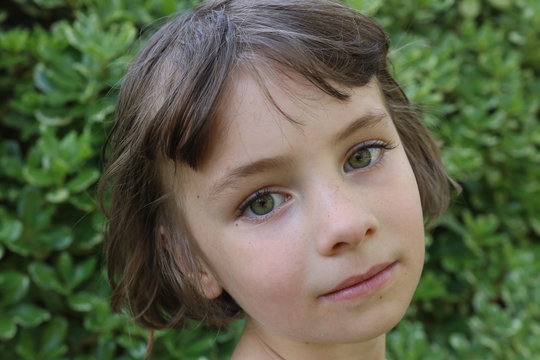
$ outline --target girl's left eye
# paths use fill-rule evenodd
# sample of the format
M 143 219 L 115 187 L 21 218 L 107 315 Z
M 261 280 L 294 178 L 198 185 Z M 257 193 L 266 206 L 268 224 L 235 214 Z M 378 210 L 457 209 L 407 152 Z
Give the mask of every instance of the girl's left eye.
M 386 143 L 377 141 L 365 144 L 362 144 L 353 150 L 352 154 L 348 157 L 344 167 L 346 171 L 350 171 L 360 169 L 368 168 L 378 163 L 382 158 L 384 152 L 393 148 L 391 145 Z
M 261 219 L 269 215 L 283 203 L 287 201 L 287 195 L 275 192 L 265 191 L 264 190 L 254 194 L 253 196 L 248 199 L 245 203 L 241 205 L 239 210 L 240 216 L 244 216 L 250 218 Z

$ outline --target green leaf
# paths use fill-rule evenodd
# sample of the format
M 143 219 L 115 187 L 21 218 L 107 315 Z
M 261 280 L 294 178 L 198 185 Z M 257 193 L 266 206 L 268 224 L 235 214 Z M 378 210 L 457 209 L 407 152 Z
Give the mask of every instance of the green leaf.
M 34 115 L 39 122 L 48 126 L 64 126 L 69 124 L 72 120 L 72 118 L 68 116 L 64 116 L 67 114 L 65 114 L 62 116 L 48 113 L 45 111 L 41 110 L 37 110 L 34 114 Z
M 443 282 L 435 273 L 431 272 L 426 272 L 422 277 L 419 285 L 417 290 L 414 295 L 416 299 L 422 299 L 443 298 L 446 294 L 446 289 Z
M 62 278 L 63 282 L 67 282 L 70 277 L 71 277 L 73 270 L 73 260 L 69 252 L 63 251 L 59 256 L 56 263 L 56 268 L 58 272 Z
M 72 289 L 79 285 L 84 281 L 90 277 L 94 272 L 97 261 L 97 258 L 90 258 L 75 266 L 75 268 L 69 279 L 68 286 Z
M 32 360 L 39 359 L 40 357 L 37 350 L 38 346 L 38 340 L 40 336 L 39 332 L 35 331 L 25 331 L 27 332 L 22 332 L 18 338 L 15 349 L 21 360 Z
M 51 83 L 46 75 L 46 69 L 43 63 L 40 63 L 35 66 L 34 71 L 34 82 L 37 88 L 44 92 L 45 93 L 49 93 L 53 91 L 55 87 Z
M 114 359 L 115 351 L 117 347 L 116 344 L 115 340 L 102 338 L 99 341 L 98 345 L 95 352 L 96 356 L 95 356 L 97 359 L 110 360 Z
M 62 188 L 54 190 L 48 192 L 45 197 L 47 201 L 57 204 L 66 201 L 69 197 L 70 193 L 68 189 Z
M 72 243 L 73 239 L 72 233 L 70 228 L 63 226 L 59 226 L 54 229 L 44 234 L 40 237 L 41 242 L 47 246 L 47 248 L 54 250 L 59 250 L 66 249 Z
M 113 314 L 107 301 L 103 298 L 96 298 L 92 305 L 92 311 L 88 312 L 84 320 L 84 325 L 87 330 L 94 332 L 109 332 L 120 324 L 125 323 L 125 317 L 115 314 Z
M 5 305 L 17 303 L 19 301 L 27 294 L 29 286 L 29 278 L 25 275 L 15 271 L 11 270 L 0 272 L 0 306 L 4 307 Z
M 462 15 L 467 18 L 473 19 L 477 17 L 480 12 L 481 8 L 481 4 L 480 4 L 479 0 L 463 0 L 459 2 L 459 9 Z
M 56 273 L 52 267 L 44 263 L 40 262 L 34 262 L 29 265 L 29 272 L 32 279 L 38 286 L 46 290 L 54 290 L 62 294 L 66 294 L 68 292 L 65 288 L 61 283 L 58 278 Z
M 96 202 L 95 198 L 84 192 L 82 192 L 78 194 L 74 194 L 70 197 L 69 202 L 75 207 L 85 212 L 90 212 L 96 208 Z
M 50 219 L 52 216 L 54 209 L 50 207 L 46 208 L 44 207 L 43 196 L 36 188 L 31 187 L 27 187 L 19 193 L 19 195 L 17 211 L 24 225 L 25 231 L 32 233 L 37 233 L 50 223 Z
M 215 338 L 211 336 L 212 337 L 207 336 L 199 339 L 185 346 L 185 351 L 186 355 L 196 356 L 196 355 L 207 352 L 210 350 L 215 343 Z
M 75 193 L 85 190 L 91 185 L 98 179 L 100 175 L 99 171 L 93 168 L 86 168 L 81 172 L 74 178 L 67 183 L 67 189 L 72 192 Z
M 67 347 L 64 343 L 68 327 L 68 322 L 63 318 L 57 317 L 52 320 L 45 329 L 41 339 L 42 343 L 42 346 L 40 350 L 41 355 L 45 358 L 52 359 L 60 356 L 67 352 Z
M 493 6 L 501 10 L 508 10 L 512 5 L 512 1 L 510 0 L 489 0 L 489 3 Z
M 22 170 L 22 174 L 27 183 L 31 185 L 42 186 L 47 186 L 60 183 L 62 179 L 61 175 L 54 171 L 44 170 L 35 166 L 32 164 L 27 164 Z
M 17 240 L 21 236 L 23 228 L 22 222 L 20 220 L 11 218 L 7 216 L 3 216 L 2 217 L 0 213 L 0 218 L 2 225 L 0 228 L 0 241 L 13 242 Z
M 94 301 L 94 295 L 86 292 L 80 292 L 69 297 L 68 302 L 70 308 L 76 311 L 82 312 L 86 312 L 92 310 Z
M 11 315 L 7 313 L 0 313 L 0 339 L 5 340 L 6 340 L 10 339 L 14 337 L 17 331 L 17 328 L 15 323 Z
M 34 327 L 50 319 L 50 314 L 49 312 L 34 305 L 28 304 L 21 304 L 13 309 L 14 319 L 16 323 L 24 327 Z

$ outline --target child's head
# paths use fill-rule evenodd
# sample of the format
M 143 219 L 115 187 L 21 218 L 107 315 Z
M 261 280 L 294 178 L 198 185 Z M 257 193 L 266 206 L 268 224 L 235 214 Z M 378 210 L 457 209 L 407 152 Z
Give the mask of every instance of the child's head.
M 379 24 L 337 2 L 313 0 L 220 0 L 208 2 L 163 26 L 141 50 L 124 80 L 117 110 L 117 119 L 110 138 L 112 153 L 103 181 L 113 185 L 107 236 L 107 256 L 115 308 L 126 307 L 145 327 L 179 327 L 187 317 L 222 326 L 245 312 L 257 324 L 308 341 L 354 341 L 353 336 L 368 337 L 387 331 L 401 319 L 416 286 L 423 262 L 423 218 L 434 218 L 446 208 L 448 200 L 448 178 L 441 165 L 437 147 L 412 106 L 388 70 L 388 38 Z M 376 277 L 349 290 L 331 292 L 351 282 L 358 283 L 367 273 Z M 357 326 L 362 335 L 350 335 Z

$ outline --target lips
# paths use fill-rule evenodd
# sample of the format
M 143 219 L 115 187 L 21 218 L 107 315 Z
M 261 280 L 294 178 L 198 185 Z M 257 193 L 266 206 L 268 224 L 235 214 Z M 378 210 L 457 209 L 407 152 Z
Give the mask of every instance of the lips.
M 397 262 L 387 262 L 385 263 L 377 264 L 364 273 L 348 278 L 341 282 L 333 289 L 318 297 L 320 298 L 332 300 L 344 300 L 358 297 L 376 290 L 386 283 L 390 277 Z

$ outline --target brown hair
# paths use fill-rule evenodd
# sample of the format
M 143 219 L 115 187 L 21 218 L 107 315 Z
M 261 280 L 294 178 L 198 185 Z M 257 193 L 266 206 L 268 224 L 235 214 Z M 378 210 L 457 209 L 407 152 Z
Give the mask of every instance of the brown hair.
M 363 86 L 375 77 L 379 83 L 384 99 L 412 165 L 419 187 L 424 215 L 428 218 L 436 217 L 447 208 L 449 193 L 449 179 L 441 164 L 438 148 L 416 111 L 392 76 L 388 68 L 389 37 L 376 22 L 336 1 L 312 0 L 217 0 L 205 2 L 195 9 L 169 22 L 150 38 L 132 64 L 124 80 L 117 106 L 116 121 L 107 141 L 111 148 L 111 155 L 100 184 L 101 200 L 107 186 L 111 191 L 111 201 L 107 209 L 106 256 L 110 283 L 113 290 L 111 304 L 116 311 L 126 307 L 137 321 L 148 328 L 181 327 L 186 317 L 223 326 L 242 312 L 226 292 L 212 301 L 202 296 L 198 284 L 199 255 L 176 208 L 181 208 L 181 200 L 170 198 L 162 174 L 163 162 L 184 163 L 196 169 L 206 149 L 221 105 L 225 100 L 226 87 L 236 69 L 247 71 L 262 79 L 259 69 L 298 74 L 329 95 L 346 102 L 348 95 L 339 89 L 345 87 Z

